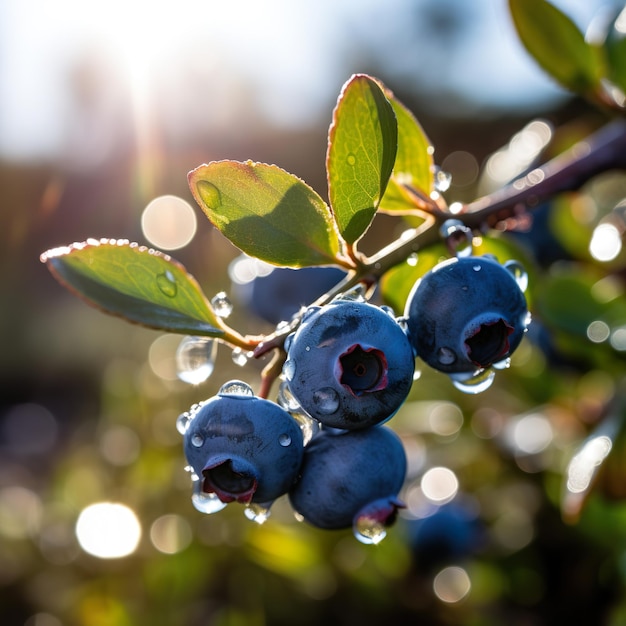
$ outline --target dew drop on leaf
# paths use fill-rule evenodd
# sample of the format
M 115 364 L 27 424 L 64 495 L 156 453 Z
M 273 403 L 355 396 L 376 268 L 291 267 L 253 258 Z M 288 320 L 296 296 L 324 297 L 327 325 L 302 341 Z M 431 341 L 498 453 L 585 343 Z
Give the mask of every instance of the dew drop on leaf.
M 197 183 L 197 190 L 202 200 L 210 209 L 215 210 L 219 208 L 222 204 L 221 195 L 217 187 L 211 183 L 202 180 Z
M 509 260 L 504 263 L 504 266 L 512 275 L 522 292 L 525 292 L 528 286 L 528 274 L 522 264 L 515 260 Z
M 225 292 L 221 291 L 214 296 L 211 300 L 211 305 L 214 311 L 217 316 L 224 319 L 230 316 L 233 310 L 233 305 Z
M 226 383 L 219 389 L 218 394 L 220 396 L 235 396 L 254 397 L 254 390 L 246 383 L 238 380 L 233 380 Z
M 206 514 L 212 514 L 220 511 L 226 507 L 226 503 L 222 502 L 215 493 L 207 493 L 202 490 L 202 484 L 197 475 L 193 481 L 193 489 L 191 498 L 193 506 L 199 511 Z
M 350 153 L 347 157 L 346 160 L 349 165 L 354 166 L 356 163 L 356 158 L 354 154 Z
M 210 377 L 214 370 L 216 356 L 217 354 L 217 344 L 214 340 L 195 336 L 186 336 L 180 343 L 176 352 L 175 359 L 178 378 L 184 382 L 196 385 L 204 382 Z
M 172 298 L 176 296 L 177 292 L 177 287 L 176 280 L 173 274 L 168 270 L 168 271 L 158 274 L 156 278 L 157 285 L 159 289 L 162 293 L 168 297 Z
M 270 509 L 271 503 L 251 503 L 245 507 L 244 514 L 247 519 L 260 525 L 266 522 L 271 514 Z
M 313 397 L 313 401 L 320 413 L 328 415 L 336 413 L 340 405 L 338 393 L 331 387 L 325 387 L 314 392 Z

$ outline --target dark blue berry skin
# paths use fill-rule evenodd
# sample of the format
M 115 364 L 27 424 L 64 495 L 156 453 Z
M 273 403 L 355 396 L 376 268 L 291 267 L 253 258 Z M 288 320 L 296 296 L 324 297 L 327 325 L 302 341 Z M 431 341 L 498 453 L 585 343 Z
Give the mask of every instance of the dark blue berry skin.
M 406 471 L 406 456 L 400 438 L 390 429 L 385 426 L 376 426 L 368 429 L 340 432 L 323 430 L 313 438 L 306 448 L 300 477 L 289 493 L 290 505 L 311 524 L 322 529 L 340 529 L 352 526 L 359 514 L 378 501 L 386 500 L 386 517 L 378 521 L 392 523 L 399 504 L 397 496 L 404 482 Z
M 257 316 L 273 324 L 277 324 L 282 321 L 287 321 L 304 306 L 312 302 L 342 280 L 345 276 L 345 271 L 334 267 L 307 267 L 299 269 L 277 268 L 271 271 L 268 275 L 255 278 L 245 292 L 244 298 L 249 309 Z
M 218 395 L 202 404 L 191 421 L 184 435 L 184 450 L 188 461 L 196 475 L 203 481 L 203 491 L 216 494 L 222 502 L 261 503 L 269 502 L 286 493 L 297 478 L 303 456 L 303 440 L 300 428 L 290 415 L 275 403 L 254 396 Z
M 326 426 L 343 429 L 365 428 L 386 421 L 397 411 L 406 398 L 412 385 L 415 362 L 412 348 L 405 333 L 393 317 L 381 308 L 363 301 L 339 300 L 320 308 L 311 308 L 304 316 L 301 324 L 293 336 L 287 340 L 288 355 L 283 371 L 292 393 L 305 411 Z
M 452 258 L 439 264 L 419 280 L 412 289 L 406 304 L 405 314 L 408 319 L 409 336 L 417 355 L 433 368 L 446 373 L 474 372 L 504 360 L 511 355 L 520 343 L 528 323 L 527 304 L 523 293 L 512 274 L 494 259 L 484 256 L 480 257 Z

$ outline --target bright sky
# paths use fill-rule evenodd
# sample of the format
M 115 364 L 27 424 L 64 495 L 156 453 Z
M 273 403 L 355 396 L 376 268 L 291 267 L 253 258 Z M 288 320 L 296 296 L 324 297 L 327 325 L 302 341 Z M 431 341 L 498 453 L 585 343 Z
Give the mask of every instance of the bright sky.
M 384 0 L 319 0 L 312 2 L 285 0 L 179 0 L 170 3 L 151 0 L 54 0 L 3 0 L 0 4 L 0 157 L 24 159 L 55 157 L 77 144 L 76 136 L 105 145 L 121 109 L 131 106 L 140 120 L 147 104 L 156 102 L 162 124 L 182 137 L 208 125 L 233 126 L 252 102 L 260 117 L 285 125 L 316 123 L 321 116 L 328 117 L 340 85 L 354 72 L 363 71 L 363 59 L 403 71 L 402 81 L 409 75 L 417 90 L 421 84 L 465 92 L 482 106 L 523 106 L 562 96 L 562 92 L 551 83 L 524 54 L 511 29 L 506 12 L 506 0 Z M 427 38 L 419 39 L 419 10 L 438 7 L 438 19 L 468 25 L 461 54 Z M 559 4 L 584 24 L 601 1 L 558 0 Z

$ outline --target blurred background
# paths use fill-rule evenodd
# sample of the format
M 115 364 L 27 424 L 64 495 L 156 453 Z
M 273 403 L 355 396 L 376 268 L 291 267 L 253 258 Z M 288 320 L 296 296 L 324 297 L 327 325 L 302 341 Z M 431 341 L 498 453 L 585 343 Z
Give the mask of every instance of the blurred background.
M 435 146 L 435 162 L 453 176 L 447 201 L 465 201 L 499 187 L 541 158 L 547 158 L 608 121 L 604 114 L 562 90 L 538 68 L 519 43 L 504 0 L 361 0 L 302 2 L 282 0 L 179 0 L 175 3 L 141 1 L 4 0 L 0 1 L 0 277 L 3 297 L 0 315 L 0 618 L 6 626 L 200 625 L 437 624 L 471 625 L 626 624 L 626 472 L 621 457 L 623 407 L 611 404 L 623 376 L 626 335 L 622 244 L 599 245 L 598 225 L 626 195 L 624 176 L 613 172 L 539 210 L 531 231 L 501 236 L 498 250 L 527 264 L 535 324 L 510 366 L 483 395 L 463 395 L 446 377 L 425 371 L 392 424 L 404 439 L 410 462 L 403 515 L 380 546 L 365 546 L 347 532 L 320 532 L 296 521 L 286 503 L 277 502 L 266 525 L 251 523 L 235 504 L 211 516 L 194 509 L 176 419 L 189 406 L 214 394 L 224 381 L 239 377 L 257 385 L 260 366 L 220 346 L 207 381 L 192 386 L 179 379 L 174 356 L 182 338 L 136 327 L 92 309 L 58 286 L 38 257 L 46 249 L 93 237 L 125 238 L 164 250 L 185 264 L 209 296 L 225 290 L 234 306 L 230 323 L 242 332 L 259 333 L 272 329 L 268 316 L 250 301 L 250 278 L 234 272 L 240 255 L 203 217 L 187 189 L 186 172 L 204 162 L 222 158 L 277 163 L 326 196 L 324 161 L 328 126 L 340 87 L 356 71 L 378 76 L 415 114 Z M 585 31 L 620 6 L 620 2 L 555 0 Z M 381 245 L 400 232 L 397 222 L 383 220 L 368 233 L 368 245 Z M 588 477 L 576 491 L 564 486 L 577 457 Z

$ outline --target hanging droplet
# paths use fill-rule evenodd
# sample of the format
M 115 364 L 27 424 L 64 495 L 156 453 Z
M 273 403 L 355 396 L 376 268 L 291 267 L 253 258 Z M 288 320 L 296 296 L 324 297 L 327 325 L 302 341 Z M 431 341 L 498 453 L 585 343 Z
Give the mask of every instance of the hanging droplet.
M 464 393 L 471 394 L 477 394 L 483 392 L 491 386 L 495 377 L 495 373 L 492 369 L 489 368 L 481 370 L 473 374 L 451 374 L 450 377 L 455 387 Z
M 437 352 L 437 361 L 443 365 L 451 365 L 457 360 L 457 356 L 455 352 L 451 349 L 447 347 L 441 347 Z
M 226 383 L 219 389 L 218 394 L 220 396 L 235 396 L 254 397 L 254 390 L 246 383 L 238 380 L 233 380 Z
M 178 378 L 184 382 L 196 385 L 203 383 L 210 377 L 214 370 L 216 355 L 217 357 L 217 342 L 211 339 L 194 336 L 187 336 L 181 341 L 176 352 L 175 359 Z
M 233 350 L 231 355 L 233 363 L 241 368 L 247 364 L 249 358 L 249 354 L 239 347 L 235 347 Z
M 178 432 L 182 435 L 184 435 L 191 421 L 191 414 L 188 412 L 182 412 L 178 417 L 176 421 L 176 428 Z
M 202 482 L 196 477 L 192 484 L 192 494 L 191 498 L 193 506 L 199 511 L 206 514 L 212 514 L 220 511 L 226 507 L 226 503 L 222 502 L 215 493 L 207 493 L 202 490 Z
M 282 379 L 279 386 L 277 396 L 277 403 L 283 408 L 288 411 L 297 411 L 301 410 L 300 404 L 293 395 L 287 381 Z
M 283 365 L 282 372 L 285 377 L 287 381 L 291 381 L 295 377 L 296 369 L 296 365 L 295 361 L 291 359 L 287 359 Z
M 332 387 L 325 387 L 314 392 L 313 397 L 313 401 L 319 412 L 323 414 L 329 415 L 338 411 L 340 402 L 338 393 Z
M 271 503 L 249 503 L 244 510 L 244 514 L 247 519 L 260 525 L 266 522 L 271 514 L 270 509 Z
M 233 305 L 225 292 L 221 291 L 214 296 L 211 300 L 211 304 L 214 311 L 217 316 L 221 318 L 225 318 L 229 317 L 233 310 Z
M 307 445 L 313 437 L 313 436 L 319 432 L 320 428 L 320 423 L 309 415 L 302 411 L 295 411 L 290 413 L 300 427 L 303 438 L 303 445 Z
M 460 258 L 468 257 L 473 254 L 473 231 L 459 220 L 453 219 L 444 221 L 440 229 L 440 234 L 444 240 L 449 252 Z
M 171 271 L 167 270 L 167 271 L 157 275 L 156 279 L 157 285 L 159 289 L 162 293 L 168 297 L 172 298 L 176 296 L 177 292 L 177 285 L 176 280 L 174 276 Z
M 375 545 L 379 543 L 386 537 L 387 533 L 385 526 L 382 522 L 367 516 L 359 516 L 355 522 L 353 529 L 353 533 L 357 540 L 364 544 L 370 545 L 373 544 Z
M 450 188 L 452 181 L 452 176 L 449 172 L 444 171 L 438 167 L 435 167 L 434 176 L 434 181 L 433 181 L 435 190 L 441 193 L 445 192 Z
M 418 254 L 414 252 L 410 254 L 409 254 L 406 260 L 407 264 L 412 267 L 416 266 L 418 262 Z
M 497 370 L 502 370 L 507 369 L 510 367 L 511 363 L 511 359 L 512 358 L 508 357 L 503 360 L 492 364 L 492 367 Z
M 511 273 L 522 292 L 525 292 L 528 286 L 528 274 L 525 269 L 521 263 L 515 260 L 509 260 L 504 263 L 504 267 Z

